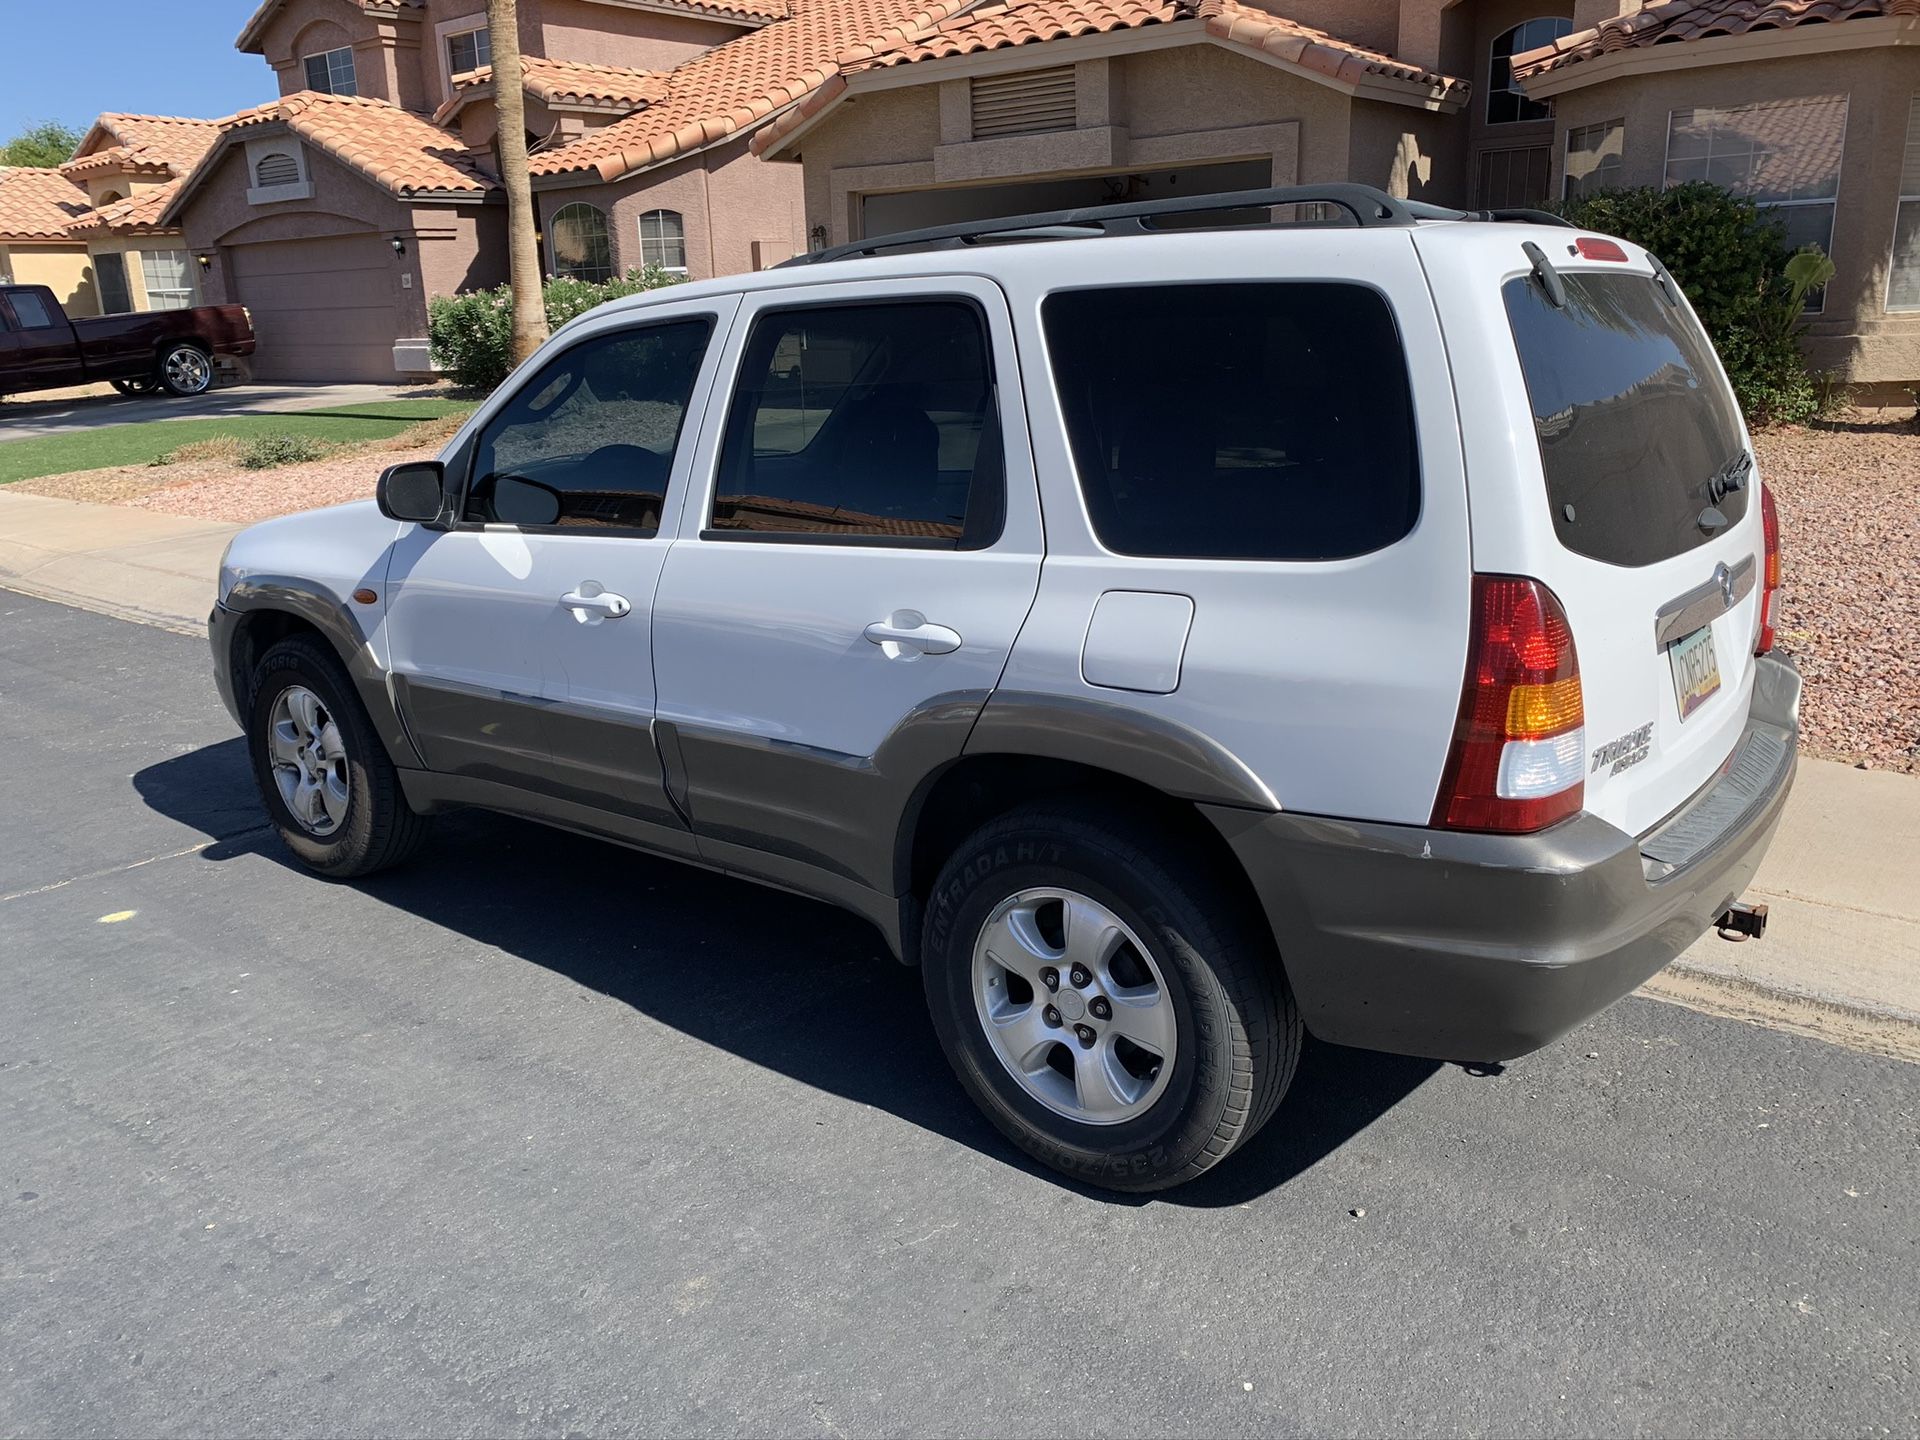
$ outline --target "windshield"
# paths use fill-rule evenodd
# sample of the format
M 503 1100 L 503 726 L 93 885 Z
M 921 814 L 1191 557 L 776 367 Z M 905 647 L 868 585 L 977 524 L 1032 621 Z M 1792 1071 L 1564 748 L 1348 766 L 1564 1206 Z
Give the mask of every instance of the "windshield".
M 1730 525 L 1746 514 L 1749 460 L 1736 404 L 1704 334 L 1686 310 L 1668 300 L 1653 279 L 1637 273 L 1563 272 L 1567 304 L 1558 309 L 1530 276 L 1506 281 L 1503 297 L 1528 389 L 1557 538 L 1569 550 L 1616 565 L 1642 567 L 1705 544 L 1721 527 L 1701 524 L 1702 512 L 1715 505 Z

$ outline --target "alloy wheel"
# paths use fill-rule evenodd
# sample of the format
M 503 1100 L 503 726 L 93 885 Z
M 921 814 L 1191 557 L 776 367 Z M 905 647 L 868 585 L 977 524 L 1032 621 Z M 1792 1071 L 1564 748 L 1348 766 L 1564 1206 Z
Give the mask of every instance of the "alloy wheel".
M 337 832 L 346 817 L 350 796 L 350 765 L 339 728 L 318 696 L 306 687 L 294 685 L 281 692 L 272 707 L 266 740 L 273 777 L 285 807 L 302 828 L 318 838 Z

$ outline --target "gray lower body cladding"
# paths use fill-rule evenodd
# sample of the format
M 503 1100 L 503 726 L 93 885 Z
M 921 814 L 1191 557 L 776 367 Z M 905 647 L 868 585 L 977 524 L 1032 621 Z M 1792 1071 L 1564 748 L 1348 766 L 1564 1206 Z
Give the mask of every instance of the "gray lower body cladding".
M 1485 835 L 1203 806 L 1245 866 L 1266 911 L 1308 1029 L 1324 1041 L 1438 1059 L 1499 1061 L 1537 1050 L 1642 983 L 1703 934 L 1751 882 L 1785 808 L 1797 757 L 1799 679 L 1783 661 L 1761 659 L 1747 727 L 1722 773 L 1677 814 L 1645 837 L 1633 837 L 1585 813 L 1533 836 Z M 1676 866 L 1669 838 L 1685 827 L 1687 860 Z

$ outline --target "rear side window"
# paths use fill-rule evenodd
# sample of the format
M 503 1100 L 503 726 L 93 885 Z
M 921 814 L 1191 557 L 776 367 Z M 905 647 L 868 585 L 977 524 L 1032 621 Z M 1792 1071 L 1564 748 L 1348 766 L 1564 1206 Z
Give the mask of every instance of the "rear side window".
M 1540 285 L 1526 276 L 1506 281 L 1502 292 L 1534 416 L 1552 519 L 1561 544 L 1571 551 L 1615 565 L 1641 566 L 1682 554 L 1712 538 L 1699 520 L 1713 502 L 1713 478 L 1746 458 L 1739 413 L 1705 336 L 1684 309 L 1668 301 L 1651 278 L 1637 274 L 1563 272 L 1566 307 L 1555 308 Z M 1745 516 L 1748 489 L 1726 492 L 1717 507 L 1730 524 Z
M 744 352 L 723 446 L 711 519 L 712 530 L 787 538 L 948 547 L 987 545 L 998 536 L 1004 505 L 1003 447 L 995 421 L 994 385 L 984 316 L 967 300 L 814 307 L 769 312 L 758 318 Z
M 55 323 L 51 313 L 41 296 L 31 291 L 12 291 L 9 298 L 20 329 L 52 328 Z
M 1096 533 L 1107 549 L 1130 556 L 1328 561 L 1390 546 L 1410 532 L 1419 514 L 1420 488 L 1412 405 L 1403 349 L 1391 311 L 1377 291 L 1348 283 L 1278 281 L 1076 290 L 1050 295 L 1042 311 L 1049 355 L 1080 484 Z

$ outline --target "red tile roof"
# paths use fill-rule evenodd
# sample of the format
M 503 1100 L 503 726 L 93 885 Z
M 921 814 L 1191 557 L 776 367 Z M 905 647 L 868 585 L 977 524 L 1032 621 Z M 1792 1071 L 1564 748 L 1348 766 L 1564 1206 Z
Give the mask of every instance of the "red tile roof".
M 185 182 L 186 176 L 182 175 L 164 184 L 151 186 L 123 199 L 92 209 L 68 224 L 67 234 L 77 237 L 105 233 L 124 235 L 139 235 L 177 231 L 179 227 L 162 225 L 161 219 L 171 201 Z
M 282 122 L 302 139 L 338 159 L 398 196 L 422 193 L 482 193 L 498 189 L 498 183 L 461 144 L 459 139 L 422 117 L 383 100 L 302 91 L 229 117 L 221 126 L 226 133 Z
M 68 161 L 58 168 L 70 178 L 97 173 L 120 173 L 170 175 L 173 168 L 168 162 L 122 145 L 110 145 Z
M 87 192 L 53 167 L 0 168 L 0 241 L 67 240 L 67 225 L 90 210 Z
M 1381 77 L 1423 88 L 1442 103 L 1463 101 L 1471 88 L 1467 81 L 1426 70 L 1236 0 L 1011 0 L 957 13 L 862 60 L 844 62 L 838 72 L 753 140 L 754 152 L 762 154 L 832 104 L 846 88 L 845 74 L 1080 36 L 1182 21 L 1201 21 L 1208 36 L 1233 46 L 1263 53 L 1350 84 Z
M 144 161 L 158 161 L 167 165 L 177 174 L 185 174 L 196 166 L 219 137 L 222 121 L 198 118 L 109 112 L 100 115 L 88 137 L 89 143 L 96 133 L 111 137 L 117 146 L 123 147 Z
M 525 55 L 522 60 L 525 91 L 535 99 L 552 104 L 585 104 L 632 110 L 666 97 L 666 87 L 657 73 L 621 67 L 557 61 Z M 453 77 L 454 94 L 434 114 L 435 123 L 443 123 L 493 82 L 493 68 L 489 65 Z
M 1565 36 L 1548 45 L 1513 57 L 1513 72 L 1521 81 L 1618 51 L 1716 37 L 1883 16 L 1920 17 L 1920 0 L 1663 0 L 1636 13 L 1612 18 L 1593 28 Z
M 822 86 L 844 64 L 869 58 L 882 49 L 922 33 L 970 2 L 963 0 L 792 0 L 792 15 L 690 59 L 661 76 L 667 94 L 634 115 L 601 128 L 563 148 L 533 156 L 531 167 L 536 175 L 595 172 L 608 181 L 746 131 Z

